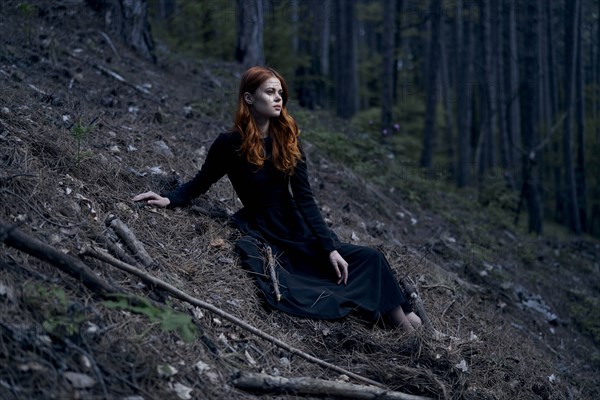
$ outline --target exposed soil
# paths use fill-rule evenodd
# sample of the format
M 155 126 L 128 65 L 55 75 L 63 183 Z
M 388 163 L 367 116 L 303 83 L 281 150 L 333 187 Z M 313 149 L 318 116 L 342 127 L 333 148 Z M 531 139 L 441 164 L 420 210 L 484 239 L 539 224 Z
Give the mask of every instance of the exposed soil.
M 30 13 L 11 0 L 0 2 L 0 219 L 76 258 L 88 243 L 106 249 L 112 242 L 105 222 L 112 214 L 127 224 L 156 262 L 145 271 L 196 297 L 215 305 L 295 347 L 402 392 L 436 398 L 477 399 L 600 399 L 599 374 L 600 365 L 598 312 L 600 292 L 600 243 L 586 237 L 532 237 L 512 227 L 493 223 L 492 212 L 475 200 L 432 189 L 425 204 L 404 199 L 401 188 L 391 191 L 365 181 L 307 142 L 313 189 L 325 217 L 343 240 L 379 247 L 387 255 L 398 278 L 408 276 L 416 283 L 435 328 L 458 339 L 435 339 L 423 331 L 416 336 L 364 323 L 356 315 L 339 321 L 318 321 L 295 318 L 265 308 L 248 274 L 239 268 L 233 247 L 237 234 L 226 218 L 241 206 L 225 178 L 189 207 L 172 211 L 134 205 L 130 197 L 145 190 L 164 191 L 194 176 L 213 138 L 230 126 L 237 83 L 242 71 L 238 65 L 211 61 L 193 62 L 161 49 L 157 66 L 146 62 L 103 31 L 102 19 L 79 1 L 39 1 Z M 73 277 L 21 251 L 4 245 L 0 246 L 0 398 L 4 399 L 94 398 L 137 399 L 186 398 L 182 386 L 191 389 L 190 398 L 258 398 L 232 386 L 232 378 L 238 370 L 285 376 L 305 376 L 332 380 L 344 378 L 277 347 L 220 318 L 178 300 L 109 265 L 88 257 L 80 257 L 96 274 L 113 285 L 152 302 L 138 307 L 108 303 Z M 167 314 L 190 317 L 195 334 L 190 342 L 178 323 L 164 323 Z M 295 394 L 270 394 L 261 398 L 296 398 Z M 165 372 L 165 364 L 176 368 L 177 374 Z M 327 124 L 343 124 L 328 116 Z

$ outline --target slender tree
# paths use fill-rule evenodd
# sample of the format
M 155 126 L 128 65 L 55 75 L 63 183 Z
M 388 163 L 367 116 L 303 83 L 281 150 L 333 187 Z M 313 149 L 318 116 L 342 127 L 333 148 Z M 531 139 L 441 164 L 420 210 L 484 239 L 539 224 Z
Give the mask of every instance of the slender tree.
M 394 72 L 396 59 L 395 50 L 396 24 L 396 0 L 383 0 L 383 14 L 383 54 L 382 71 L 381 118 L 382 129 L 392 132 L 393 118 L 393 111 L 394 99 L 393 92 Z
M 504 8 L 505 14 L 505 24 L 506 50 L 505 73 L 505 94 L 507 101 L 507 128 L 509 141 L 512 145 L 507 157 L 511 160 L 511 165 L 516 166 L 518 164 L 519 156 L 516 144 L 521 143 L 521 126 L 520 99 L 519 82 L 520 78 L 519 69 L 519 62 L 517 42 L 516 6 L 518 0 L 507 0 Z M 514 175 L 519 176 L 516 172 Z
M 240 63 L 246 67 L 264 64 L 265 60 L 264 56 L 263 37 L 264 22 L 263 7 L 263 0 L 236 0 L 236 30 L 237 40 L 235 54 L 235 59 Z
M 580 0 L 565 0 L 566 18 L 566 25 L 565 62 L 566 66 L 565 93 L 565 100 L 566 116 L 564 124 L 563 143 L 566 194 L 565 198 L 566 202 L 569 227 L 575 234 L 581 234 L 581 226 L 577 204 L 577 199 L 575 173 L 573 158 L 572 128 L 574 116 L 576 78 L 577 50 L 578 14 L 579 4 Z
M 318 74 L 323 78 L 318 86 L 318 104 L 323 107 L 327 102 L 328 92 L 327 88 L 328 78 L 331 74 L 330 67 L 330 47 L 331 25 L 331 13 L 332 7 L 331 0 L 323 0 L 318 2 L 317 8 L 319 25 L 319 49 L 317 53 L 319 56 L 319 67 Z
M 355 0 L 335 0 L 336 46 L 336 64 L 335 73 L 336 105 L 336 114 L 343 118 L 350 118 L 358 111 L 359 105 L 357 57 L 357 37 L 355 28 L 356 24 L 355 13 Z
M 584 4 L 581 0 L 577 9 L 578 21 L 578 25 L 576 43 L 577 48 L 576 65 L 576 106 L 575 104 L 577 129 L 576 142 L 577 144 L 575 166 L 575 177 L 578 211 L 582 232 L 587 230 L 586 222 L 587 220 L 587 192 L 586 177 L 585 154 L 585 133 L 586 129 L 585 120 L 584 83 L 585 77 L 584 75 L 582 35 L 582 17 Z
M 554 124 L 559 110 L 558 103 L 557 77 L 555 49 L 555 33 L 553 27 L 553 9 L 550 2 L 544 2 L 546 28 L 545 32 L 547 51 L 547 59 L 546 64 L 548 91 L 547 101 L 549 103 L 547 107 L 549 120 L 548 127 Z M 554 190 L 554 218 L 556 222 L 564 223 L 564 192 L 560 189 L 563 185 L 561 163 L 557 160 L 561 160 L 560 137 L 554 138 L 553 136 L 550 152 L 554 161 L 551 174 L 553 180 Z
M 439 60 L 439 41 L 441 21 L 441 0 L 432 0 L 430 5 L 431 21 L 430 33 L 427 56 L 426 89 L 426 106 L 425 123 L 423 145 L 421 157 L 421 166 L 425 168 L 431 168 L 434 143 L 436 132 L 436 118 L 438 82 L 437 83 Z
M 534 168 L 537 160 L 535 136 L 537 124 L 535 117 L 535 111 L 537 99 L 537 77 L 539 73 L 538 56 L 538 46 L 532 45 L 524 48 L 524 80 L 522 86 L 521 96 L 523 100 L 523 130 L 522 137 L 524 152 L 522 156 L 523 168 L 523 177 L 528 210 L 529 221 L 528 226 L 529 231 L 540 234 L 542 230 L 542 210 L 537 170 Z M 539 17 L 537 3 L 528 1 L 525 6 L 524 37 L 525 43 L 537 44 L 537 26 Z
M 465 20 L 465 11 L 463 7 L 464 4 L 462 0 L 457 0 L 457 33 L 459 49 L 459 61 L 460 67 L 457 74 L 457 95 L 458 133 L 457 137 L 458 143 L 457 185 L 463 187 L 469 184 L 471 179 L 471 129 L 472 109 L 471 105 L 472 97 L 472 85 L 470 80 L 472 75 L 473 67 L 474 42 L 473 37 L 473 24 L 470 18 Z
M 449 64 L 448 54 L 445 37 L 445 33 L 440 36 L 440 60 L 439 77 L 441 85 L 441 92 L 444 108 L 445 124 L 446 152 L 449 164 L 449 171 L 450 176 L 454 176 L 454 168 L 452 163 L 454 158 L 454 118 L 451 100 Z M 444 30 L 444 26 L 442 26 L 442 30 Z
M 514 190 L 516 186 L 512 172 L 511 144 L 508 136 L 507 117 L 507 106 L 504 73 L 505 66 L 503 25 L 504 26 L 503 0 L 497 2 L 493 12 L 497 20 L 494 25 L 495 49 L 496 53 L 494 57 L 495 65 L 496 79 L 498 83 L 497 88 L 497 101 L 498 123 L 500 146 L 501 164 L 508 187 Z
M 481 88 L 481 105 L 480 134 L 477 147 L 476 160 L 478 167 L 477 169 L 481 178 L 486 169 L 493 168 L 495 164 L 494 134 L 497 124 L 496 105 L 496 79 L 493 47 L 491 5 L 489 1 L 480 0 L 481 18 L 481 38 L 484 63 L 483 80 L 484 83 Z

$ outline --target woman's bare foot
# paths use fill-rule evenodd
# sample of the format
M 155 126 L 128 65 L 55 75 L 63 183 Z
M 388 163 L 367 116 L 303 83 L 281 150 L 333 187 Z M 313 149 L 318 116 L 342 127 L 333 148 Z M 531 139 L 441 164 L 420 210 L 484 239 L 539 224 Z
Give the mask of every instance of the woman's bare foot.
M 414 329 L 417 329 L 421 327 L 422 326 L 422 322 L 419 316 L 417 316 L 414 312 L 410 312 L 410 313 L 405 314 L 406 318 Z

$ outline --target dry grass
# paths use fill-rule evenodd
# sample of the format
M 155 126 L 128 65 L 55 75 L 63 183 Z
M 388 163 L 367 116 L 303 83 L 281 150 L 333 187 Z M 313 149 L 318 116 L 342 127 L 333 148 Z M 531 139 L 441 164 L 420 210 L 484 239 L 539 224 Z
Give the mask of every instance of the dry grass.
M 67 55 L 77 47 L 93 63 L 105 63 L 112 51 L 100 36 L 82 31 L 80 35 L 67 35 L 54 24 L 60 57 L 55 65 L 46 58 L 48 49 L 36 47 L 50 31 L 52 18 L 59 15 L 68 27 L 80 22 L 50 1 L 45 16 L 40 18 L 33 45 L 20 49 L 16 17 L 3 20 L 1 29 L 15 31 L 15 36 L 2 39 L 5 50 L 0 59 L 2 93 L 0 109 L 0 211 L 3 220 L 12 222 L 33 236 L 75 256 L 87 242 L 108 240 L 104 219 L 115 214 L 131 228 L 157 263 L 151 274 L 246 321 L 293 346 L 400 391 L 439 398 L 484 399 L 560 399 L 596 393 L 588 372 L 580 382 L 573 376 L 550 383 L 548 377 L 557 374 L 554 355 L 544 350 L 531 335 L 510 325 L 514 319 L 496 307 L 489 289 L 458 279 L 456 273 L 432 266 L 393 240 L 399 228 L 390 226 L 386 238 L 370 236 L 359 221 L 387 218 L 368 202 L 390 207 L 394 202 L 376 188 L 364 191 L 364 183 L 343 167 L 325 162 L 315 149 L 310 163 L 317 181 L 327 183 L 327 192 L 315 184 L 315 192 L 338 234 L 349 241 L 352 231 L 361 232 L 361 243 L 380 246 L 388 257 L 398 278 L 408 274 L 417 284 L 436 328 L 461 340 L 434 340 L 423 333 L 413 336 L 365 323 L 355 315 L 340 321 L 319 321 L 296 318 L 266 309 L 249 275 L 238 267 L 233 247 L 237 234 L 225 221 L 198 214 L 190 209 L 164 210 L 134 205 L 129 198 L 145 190 L 163 191 L 190 177 L 202 162 L 201 148 L 229 123 L 228 104 L 218 99 L 206 102 L 206 93 L 186 82 L 212 82 L 187 62 L 171 60 L 160 66 L 149 66 L 118 46 L 123 61 L 108 64 L 136 82 L 152 83 L 154 97 L 168 99 L 160 105 Z M 171 385 L 179 382 L 193 389 L 194 398 L 256 398 L 230 387 L 230 376 L 239 369 L 285 375 L 335 379 L 334 374 L 251 335 L 240 328 L 140 284 L 138 280 L 98 261 L 85 260 L 100 276 L 132 294 L 152 298 L 157 304 L 194 317 L 199 336 L 187 344 L 175 333 L 166 331 L 143 315 L 111 308 L 73 279 L 27 255 L 2 246 L 0 284 L 9 291 L 0 297 L 0 385 L 7 398 L 121 398 L 136 394 L 146 399 L 174 398 Z M 227 180 L 220 181 L 197 204 L 233 212 L 239 207 Z M 87 156 L 77 162 L 76 141 L 68 129 L 76 122 L 88 123 L 97 117 L 94 128 L 81 143 Z M 233 92 L 240 71 L 236 65 L 204 65 L 219 72 L 223 92 Z M 92 388 L 77 389 L 64 378 L 67 371 L 84 373 L 97 381 Z M 156 153 L 152 143 L 163 139 L 176 155 L 170 158 Z M 159 377 L 157 365 L 172 364 L 179 372 L 171 378 Z M 80 9 L 77 17 L 95 26 L 87 10 Z M 196 103 L 192 118 L 185 117 L 184 105 Z M 211 368 L 201 373 L 193 366 L 200 360 Z M 114 98 L 113 108 L 101 105 L 106 96 Z M 48 94 L 43 95 L 27 87 L 30 82 Z M 352 199 L 350 211 L 342 211 L 346 199 Z M 213 246 L 214 239 L 224 239 L 226 246 Z M 164 174 L 153 174 L 150 169 L 158 165 Z M 465 361 L 465 373 L 455 366 Z M 48 324 L 62 320 L 54 330 Z M 35 63 L 30 57 L 40 53 Z M 343 179 L 346 189 L 337 184 Z

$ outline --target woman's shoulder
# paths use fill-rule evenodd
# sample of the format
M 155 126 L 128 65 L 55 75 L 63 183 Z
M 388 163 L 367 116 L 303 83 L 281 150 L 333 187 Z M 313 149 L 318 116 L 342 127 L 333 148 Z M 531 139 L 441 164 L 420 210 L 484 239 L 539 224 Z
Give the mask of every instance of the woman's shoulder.
M 220 133 L 216 138 L 214 142 L 223 145 L 227 144 L 233 146 L 241 144 L 241 135 L 236 131 L 231 130 L 233 131 L 228 131 Z

